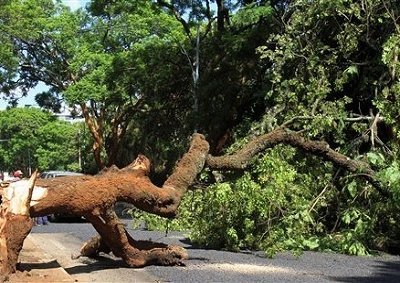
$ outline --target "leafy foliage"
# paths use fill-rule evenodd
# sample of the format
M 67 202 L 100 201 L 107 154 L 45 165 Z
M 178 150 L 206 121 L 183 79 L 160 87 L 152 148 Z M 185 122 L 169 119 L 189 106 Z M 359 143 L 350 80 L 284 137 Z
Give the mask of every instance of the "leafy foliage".
M 54 116 L 47 112 L 32 108 L 14 108 L 0 112 L 0 131 L 1 135 L 0 152 L 1 159 L 0 168 L 3 171 L 13 171 L 17 169 L 23 170 L 27 176 L 30 169 L 48 170 L 53 169 L 81 171 L 78 165 L 78 160 L 79 146 L 84 146 L 76 144 L 80 139 L 78 138 L 79 128 L 79 124 L 72 124 L 58 120 Z
M 179 217 L 171 222 L 136 210 L 133 214 L 137 224 L 146 223 L 146 228 L 153 230 L 179 229 L 190 232 L 190 238 L 196 244 L 210 248 L 225 249 L 236 251 L 246 249 L 266 251 L 267 255 L 271 256 L 280 251 L 290 250 L 296 254 L 306 250 L 339 252 L 354 255 L 367 255 L 379 250 L 390 251 L 396 244 L 396 240 L 400 232 L 399 222 L 396 216 L 399 212 L 397 186 L 389 186 L 396 191 L 393 198 L 382 200 L 380 195 L 368 184 L 360 178 L 350 176 L 339 186 L 332 181 L 332 166 L 323 164 L 318 159 L 301 156 L 293 149 L 282 146 L 268 151 L 263 157 L 256 161 L 252 171 L 239 177 L 231 176 L 224 181 L 213 185 L 204 190 L 197 190 L 188 194 L 181 205 Z M 382 180 L 399 183 L 399 177 L 392 172 L 399 170 L 397 162 L 382 171 Z M 309 172 L 309 166 L 320 162 L 320 169 Z
M 38 161 L 38 168 L 61 170 L 80 171 L 79 162 L 79 138 L 78 134 L 80 125 L 76 124 L 71 124 L 66 122 L 54 121 L 46 124 L 37 130 L 36 134 L 38 137 L 38 145 L 35 156 Z
M 269 44 L 259 48 L 260 53 L 266 64 L 272 64 L 274 68 L 269 68 L 266 75 L 273 85 L 266 93 L 266 98 L 274 105 L 284 108 L 283 115 L 276 118 L 282 122 L 291 117 L 310 116 L 317 118 L 309 120 L 298 120 L 294 127 L 301 129 L 306 129 L 310 136 L 315 136 L 331 134 L 341 138 L 343 131 L 353 132 L 349 128 L 350 124 L 340 125 L 337 121 L 353 115 L 368 115 L 371 110 L 374 114 L 383 109 L 377 109 L 375 106 L 391 84 L 388 69 L 381 60 L 384 53 L 383 45 L 389 46 L 390 38 L 396 33 L 389 11 L 382 7 L 394 7 L 396 1 L 385 1 L 383 6 L 375 1 L 319 1 L 294 1 L 287 7 L 291 15 L 285 20 L 283 32 L 274 34 L 269 38 Z M 344 143 L 343 139 L 335 138 L 334 142 Z

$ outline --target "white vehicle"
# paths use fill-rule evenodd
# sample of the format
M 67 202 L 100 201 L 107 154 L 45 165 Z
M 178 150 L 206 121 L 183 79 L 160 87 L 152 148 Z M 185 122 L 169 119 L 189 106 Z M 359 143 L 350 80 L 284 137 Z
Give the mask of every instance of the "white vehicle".
M 41 173 L 40 178 L 46 179 L 51 178 L 53 178 L 65 176 L 82 176 L 85 174 L 69 171 L 65 171 L 53 170 L 51 171 L 43 171 L 45 172 Z

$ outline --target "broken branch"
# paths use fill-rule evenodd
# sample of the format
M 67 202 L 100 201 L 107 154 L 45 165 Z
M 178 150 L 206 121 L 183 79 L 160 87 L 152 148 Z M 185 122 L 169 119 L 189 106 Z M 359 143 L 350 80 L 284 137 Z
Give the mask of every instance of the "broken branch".
M 206 163 L 210 168 L 223 170 L 236 169 L 244 169 L 249 165 L 252 158 L 265 149 L 270 148 L 280 143 L 287 144 L 332 162 L 336 165 L 354 173 L 362 173 L 365 178 L 372 183 L 377 190 L 386 197 L 389 193 L 384 189 L 376 178 L 376 173 L 368 164 L 363 162 L 354 160 L 330 148 L 329 144 L 325 142 L 308 140 L 296 133 L 290 132 L 280 128 L 279 128 L 269 133 L 258 137 L 246 144 L 242 149 L 231 155 L 219 156 L 214 156 L 208 155 Z

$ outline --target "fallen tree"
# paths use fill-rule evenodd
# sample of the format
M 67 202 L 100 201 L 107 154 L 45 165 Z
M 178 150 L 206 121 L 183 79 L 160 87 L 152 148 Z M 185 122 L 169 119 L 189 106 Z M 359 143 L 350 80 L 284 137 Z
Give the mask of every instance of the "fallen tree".
M 3 275 L 15 272 L 18 257 L 23 241 L 33 227 L 30 218 L 49 214 L 66 212 L 83 216 L 91 223 L 99 234 L 84 244 L 80 252 L 83 256 L 91 256 L 101 252 L 112 252 L 116 256 L 122 258 L 130 267 L 142 267 L 148 265 L 181 265 L 188 256 L 184 248 L 145 241 L 137 241 L 129 235 L 113 210 L 114 204 L 118 201 L 128 202 L 142 210 L 168 218 L 176 217 L 177 209 L 185 192 L 205 166 L 218 170 L 235 169 L 244 169 L 259 152 L 281 143 L 288 144 L 332 162 L 336 165 L 352 172 L 357 172 L 370 181 L 381 193 L 387 194 L 375 177 L 375 172 L 365 163 L 353 160 L 333 150 L 325 142 L 305 140 L 301 135 L 279 128 L 250 142 L 235 154 L 215 157 L 208 154 L 209 145 L 203 135 L 194 134 L 188 151 L 178 163 L 174 171 L 161 187 L 154 185 L 148 176 L 150 169 L 150 161 L 143 155 L 138 156 L 134 162 L 122 169 L 111 167 L 104 170 L 96 176 L 79 176 L 40 180 L 35 181 L 36 174 L 28 181 L 21 181 L 11 184 L 1 192 L 2 200 L 0 211 L 0 247 L 1 251 L 0 266 Z

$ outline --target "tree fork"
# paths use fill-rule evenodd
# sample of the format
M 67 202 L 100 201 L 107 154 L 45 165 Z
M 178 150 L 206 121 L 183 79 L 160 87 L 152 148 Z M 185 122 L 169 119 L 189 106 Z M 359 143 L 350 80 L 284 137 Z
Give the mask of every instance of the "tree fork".
M 114 167 L 104 170 L 98 176 L 62 177 L 54 179 L 39 180 L 33 190 L 36 172 L 28 185 L 26 181 L 13 182 L 10 187 L 1 192 L 3 199 L 0 209 L 1 270 L 3 275 L 15 272 L 18 256 L 24 240 L 32 228 L 32 222 L 28 215 L 32 217 L 55 213 L 69 213 L 85 216 L 92 224 L 102 237 L 99 249 L 107 250 L 106 246 L 117 256 L 121 257 L 129 265 L 133 267 L 141 267 L 149 264 L 172 265 L 182 264 L 182 259 L 188 258 L 183 248 L 148 243 L 140 241 L 134 241 L 127 233 L 112 209 L 115 201 L 127 201 L 146 211 L 166 217 L 174 217 L 182 197 L 189 186 L 203 169 L 209 146 L 203 135 L 195 134 L 192 139 L 189 150 L 178 163 L 173 173 L 161 188 L 154 185 L 147 176 L 150 170 L 150 161 L 144 156 L 139 156 L 132 164 L 121 170 Z

